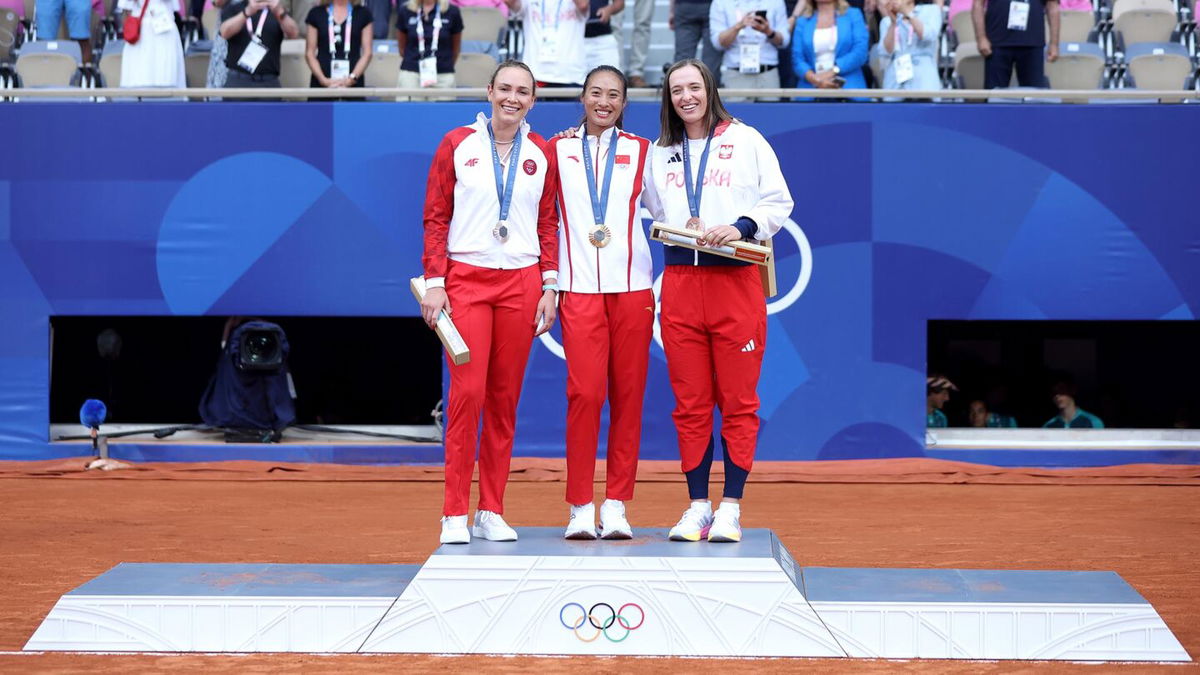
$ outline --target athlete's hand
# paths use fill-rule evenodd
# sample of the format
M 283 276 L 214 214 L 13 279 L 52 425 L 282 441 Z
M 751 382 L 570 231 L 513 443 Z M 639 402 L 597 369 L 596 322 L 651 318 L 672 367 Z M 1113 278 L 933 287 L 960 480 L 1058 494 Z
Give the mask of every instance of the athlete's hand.
M 573 127 L 556 133 L 554 137 L 559 138 L 575 138 L 577 135 L 577 129 Z
M 702 245 L 713 247 L 718 247 L 726 245 L 730 242 L 740 240 L 742 236 L 739 230 L 731 225 L 723 225 L 710 228 L 697 241 Z
M 441 312 L 445 311 L 448 317 L 452 314 L 450 305 L 446 291 L 443 287 L 436 287 L 427 289 L 421 303 L 422 316 L 427 325 L 432 329 L 436 327 L 437 321 Z
M 556 316 L 557 292 L 550 290 L 544 291 L 538 303 L 536 312 L 534 325 L 535 329 L 535 337 L 539 336 L 549 331 L 555 322 Z

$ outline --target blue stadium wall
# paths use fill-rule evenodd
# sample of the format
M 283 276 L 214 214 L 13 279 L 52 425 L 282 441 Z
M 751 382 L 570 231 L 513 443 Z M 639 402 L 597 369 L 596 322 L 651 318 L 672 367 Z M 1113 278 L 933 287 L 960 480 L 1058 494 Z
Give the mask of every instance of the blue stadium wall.
M 778 241 L 780 295 L 771 301 L 761 411 L 760 459 L 786 460 L 930 455 L 923 440 L 927 319 L 1123 319 L 1192 320 L 1200 310 L 1200 219 L 1196 216 L 1194 130 L 1200 126 L 1200 106 L 758 104 L 730 106 L 735 114 L 760 129 L 775 147 L 798 205 Z M 289 315 L 414 316 L 407 278 L 420 273 L 421 213 L 425 179 L 435 145 L 451 125 L 468 123 L 483 106 L 476 103 L 160 104 L 25 104 L 0 106 L 0 127 L 9 130 L 0 179 L 0 459 L 37 459 L 80 454 L 78 448 L 49 443 L 49 317 L 55 315 Z M 564 454 L 565 368 L 553 340 L 534 345 L 519 413 L 515 455 L 556 457 Z M 655 344 L 646 397 L 643 458 L 675 458 L 670 392 L 661 347 Z M 190 458 L 338 459 L 337 455 L 215 447 L 193 449 Z M 551 133 L 579 119 L 578 104 L 542 102 L 530 115 L 535 129 Z M 654 138 L 658 105 L 634 104 L 626 116 L 629 130 Z M 411 454 L 381 446 L 356 461 L 438 460 L 436 449 Z M 1004 464 L 1015 461 L 999 453 L 975 453 L 972 459 Z M 133 458 L 180 459 L 177 455 L 131 452 Z

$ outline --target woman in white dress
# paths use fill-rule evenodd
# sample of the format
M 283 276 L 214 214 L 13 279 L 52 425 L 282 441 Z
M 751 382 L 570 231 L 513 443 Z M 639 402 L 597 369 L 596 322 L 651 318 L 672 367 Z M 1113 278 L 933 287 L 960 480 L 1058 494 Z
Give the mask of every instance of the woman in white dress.
M 142 17 L 139 41 L 133 44 L 126 44 L 122 52 L 120 85 L 124 88 L 159 87 L 186 88 L 186 74 L 181 39 L 174 18 L 173 6 L 166 0 L 119 0 L 118 9 L 123 10 L 127 19 L 142 13 L 144 3 L 150 3 Z

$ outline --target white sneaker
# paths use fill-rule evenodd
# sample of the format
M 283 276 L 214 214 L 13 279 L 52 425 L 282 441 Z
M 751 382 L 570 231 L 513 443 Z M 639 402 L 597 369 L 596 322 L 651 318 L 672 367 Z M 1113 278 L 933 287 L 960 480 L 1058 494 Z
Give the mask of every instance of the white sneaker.
M 732 503 L 722 503 L 714 514 L 713 521 L 708 536 L 708 542 L 739 542 L 741 538 L 740 517 L 740 504 Z
M 713 521 L 713 512 L 709 500 L 703 501 L 693 501 L 676 525 L 670 530 L 669 539 L 675 541 L 689 541 L 694 542 L 707 537 Z
M 626 518 L 625 507 L 623 501 L 607 499 L 601 506 L 600 513 L 600 535 L 602 539 L 611 540 L 624 540 L 632 538 L 632 529 Z
M 516 541 L 518 537 L 517 532 L 506 523 L 500 514 L 490 511 L 480 510 L 475 512 L 474 525 L 471 532 L 472 536 L 492 541 Z
M 445 516 L 441 518 L 442 528 L 440 539 L 440 544 L 466 544 L 470 542 L 471 535 L 467 527 L 467 515 L 459 516 Z
M 595 519 L 594 505 L 590 502 L 583 505 L 570 505 L 570 519 L 564 535 L 565 540 L 596 540 Z

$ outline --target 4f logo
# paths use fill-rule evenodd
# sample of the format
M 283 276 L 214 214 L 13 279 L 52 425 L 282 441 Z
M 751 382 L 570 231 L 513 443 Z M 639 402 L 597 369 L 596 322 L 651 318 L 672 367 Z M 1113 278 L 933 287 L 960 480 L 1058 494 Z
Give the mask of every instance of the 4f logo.
M 471 167 L 476 166 L 479 160 L 478 158 L 469 158 L 464 164 L 464 166 Z

